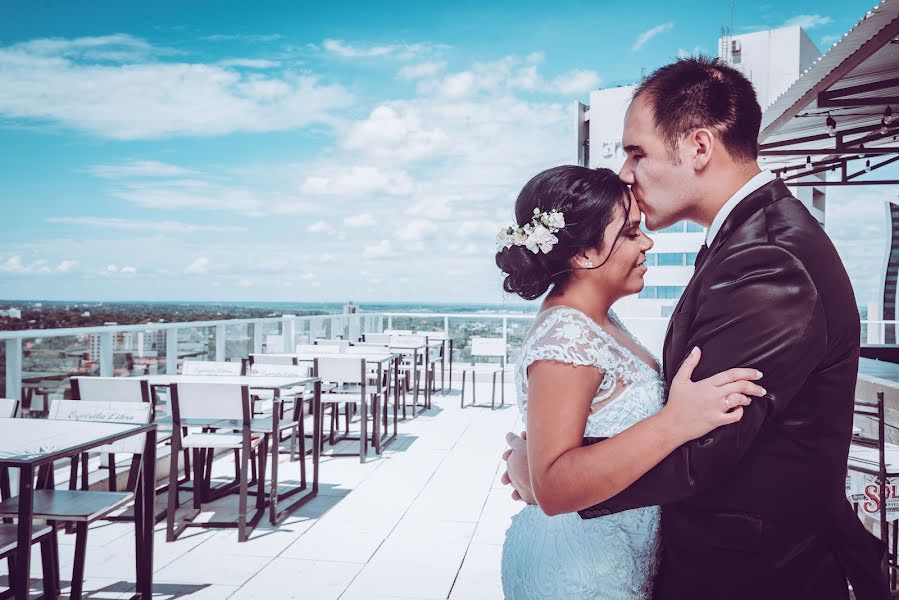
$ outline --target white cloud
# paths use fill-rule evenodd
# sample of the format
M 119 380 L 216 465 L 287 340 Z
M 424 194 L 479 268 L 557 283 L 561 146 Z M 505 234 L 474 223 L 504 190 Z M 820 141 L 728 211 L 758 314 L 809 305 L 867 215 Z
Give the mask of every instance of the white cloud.
M 438 231 L 438 226 L 432 221 L 425 219 L 414 219 L 404 223 L 395 230 L 395 238 L 402 241 L 415 242 L 423 241 L 428 236 Z
M 319 256 L 319 262 L 325 264 L 329 264 L 337 262 L 337 259 L 335 255 L 328 253 L 326 253 Z
M 805 29 L 811 29 L 816 27 L 833 23 L 833 19 L 830 17 L 817 14 L 808 15 L 806 14 L 802 14 L 791 18 L 784 22 L 781 27 L 797 26 L 797 25 Z
M 156 50 L 146 42 L 129 36 L 109 36 L 102 38 L 81 38 L 65 40 L 38 40 L 0 47 L 0 116 L 39 123 L 48 122 L 113 139 L 151 139 L 175 136 L 214 136 L 237 132 L 283 131 L 320 123 L 334 123 L 333 111 L 346 107 L 351 101 L 350 95 L 339 85 L 324 84 L 313 74 L 285 71 L 277 76 L 243 72 L 212 64 L 160 61 L 141 57 Z M 98 63 L 97 55 L 110 49 L 116 52 L 124 44 L 129 51 L 112 63 Z
M 364 247 L 362 255 L 364 259 L 379 259 L 388 257 L 393 254 L 393 248 L 390 240 L 382 240 L 375 244 L 367 245 Z
M 125 266 L 121 268 L 119 272 L 122 274 L 135 274 L 137 273 L 137 269 L 135 267 L 131 266 Z
M 382 105 L 374 109 L 367 118 L 352 125 L 343 138 L 341 144 L 345 149 L 359 151 L 379 158 L 408 161 L 425 159 L 446 148 L 448 134 L 440 126 L 427 126 L 419 111 L 407 105 L 396 106 Z
M 133 161 L 116 165 L 95 165 L 88 168 L 88 172 L 97 177 L 113 179 L 135 177 L 173 177 L 196 174 L 195 171 L 175 165 L 149 160 Z
M 361 45 L 355 45 L 341 40 L 331 39 L 325 39 L 322 45 L 326 52 L 335 56 L 348 59 L 371 58 L 393 58 L 403 60 L 409 60 L 434 51 L 440 47 L 425 43 L 411 44 Z
M 678 58 L 687 58 L 699 55 L 703 53 L 703 49 L 699 46 L 695 46 L 692 50 L 688 50 L 683 48 L 678 48 L 676 54 Z
M 321 220 L 315 222 L 308 226 L 307 225 L 306 231 L 310 233 L 317 233 L 334 234 L 336 230 L 333 225 L 325 221 Z
M 223 67 L 230 67 L 254 69 L 272 69 L 280 66 L 279 62 L 271 60 L 263 59 L 234 58 L 236 59 L 226 59 L 218 61 L 216 64 Z
M 671 30 L 674 26 L 674 22 L 668 22 L 656 26 L 639 34 L 632 47 L 632 51 L 638 51 L 653 38 L 661 34 Z
M 320 174 L 309 176 L 305 179 L 300 188 L 300 193 L 305 196 L 347 196 L 356 198 L 372 194 L 383 194 L 399 196 L 409 195 L 413 191 L 414 183 L 406 171 L 390 171 L 373 166 L 355 166 L 348 169 L 339 167 L 332 169 L 330 173 Z
M 595 71 L 591 70 L 583 70 L 575 69 L 559 76 L 552 80 L 550 84 L 550 88 L 555 90 L 562 95 L 573 95 L 587 93 L 599 88 L 601 81 L 599 74 Z
M 56 272 L 63 273 L 67 272 L 71 270 L 78 265 L 78 260 L 63 260 L 58 263 L 55 269 Z
M 198 257 L 188 265 L 183 271 L 187 274 L 202 274 L 207 272 L 209 266 L 210 260 L 206 257 Z
M 224 233 L 243 232 L 247 231 L 247 227 L 239 226 L 200 225 L 174 221 L 147 221 L 105 217 L 49 217 L 45 222 L 87 226 L 110 229 L 170 233 L 220 232 Z
M 363 213 L 364 214 L 352 215 L 344 218 L 343 223 L 345 227 L 352 228 L 371 228 L 375 226 L 376 222 L 374 218 L 371 214 Z
M 418 64 L 404 66 L 398 72 L 397 76 L 402 79 L 412 80 L 429 77 L 435 77 L 446 68 L 446 62 L 440 61 L 426 61 Z

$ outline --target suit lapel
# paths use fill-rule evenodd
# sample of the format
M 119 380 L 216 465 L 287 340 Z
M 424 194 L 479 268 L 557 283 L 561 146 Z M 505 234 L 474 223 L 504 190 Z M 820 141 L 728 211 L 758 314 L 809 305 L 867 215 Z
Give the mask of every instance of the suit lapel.
M 741 200 L 726 219 L 702 259 L 697 261 L 696 267 L 670 318 L 663 348 L 663 364 L 669 365 L 671 357 L 672 326 L 676 317 L 681 313 L 686 299 L 691 294 L 694 283 L 699 275 L 711 262 L 716 253 L 733 233 L 754 214 L 773 202 L 792 195 L 784 182 L 778 178 L 760 187 Z M 667 377 L 671 369 L 666 367 L 665 372 Z

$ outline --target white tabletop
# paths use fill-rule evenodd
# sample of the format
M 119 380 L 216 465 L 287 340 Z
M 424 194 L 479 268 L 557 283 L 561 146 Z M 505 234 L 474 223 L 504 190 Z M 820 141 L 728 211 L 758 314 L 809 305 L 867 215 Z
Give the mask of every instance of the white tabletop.
M 194 375 L 172 375 L 161 374 L 141 377 L 147 380 L 149 384 L 155 386 L 182 383 L 212 383 L 242 385 L 246 385 L 254 389 L 284 389 L 316 382 L 318 378 L 312 377 L 258 376 L 216 376 Z
M 877 448 L 861 446 L 854 444 L 850 446 L 849 455 L 849 463 L 875 470 L 879 468 L 879 452 Z M 899 466 L 899 446 L 888 443 L 885 446 L 885 459 L 887 471 L 895 471 Z
M 359 360 L 364 358 L 368 362 L 384 362 L 398 357 L 397 353 L 343 353 L 333 352 L 311 353 L 303 352 L 305 353 L 276 353 L 261 355 L 252 355 L 255 356 L 274 356 L 295 358 L 299 361 L 306 362 L 311 362 L 317 358 L 353 358 Z
M 143 429 L 146 425 L 74 421 L 68 420 L 0 418 L 0 461 L 7 460 L 28 461 L 47 455 L 57 453 L 112 436 Z M 104 445 L 98 442 L 96 446 Z

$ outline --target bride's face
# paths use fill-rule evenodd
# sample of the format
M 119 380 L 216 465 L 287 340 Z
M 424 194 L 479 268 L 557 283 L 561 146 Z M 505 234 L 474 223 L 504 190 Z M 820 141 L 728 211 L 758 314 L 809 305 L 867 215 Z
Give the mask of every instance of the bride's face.
M 643 277 L 647 270 L 643 264 L 646 260 L 646 252 L 652 248 L 653 242 L 640 227 L 641 215 L 637 202 L 631 196 L 629 213 L 626 219 L 623 211 L 618 211 L 619 213 L 605 229 L 603 246 L 597 251 L 588 251 L 588 259 L 597 265 L 605 262 L 602 267 L 586 273 L 597 278 L 596 283 L 607 289 L 615 290 L 618 297 L 639 293 L 644 287 Z

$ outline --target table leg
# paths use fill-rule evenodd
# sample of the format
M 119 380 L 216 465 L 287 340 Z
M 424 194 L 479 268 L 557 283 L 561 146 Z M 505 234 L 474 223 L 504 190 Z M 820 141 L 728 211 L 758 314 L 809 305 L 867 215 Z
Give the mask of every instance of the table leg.
M 417 417 L 417 405 L 419 389 L 418 382 L 418 368 L 417 361 L 418 353 L 417 349 L 413 349 L 413 356 L 412 366 L 413 374 L 413 418 Z
M 319 467 L 322 437 L 320 413 L 321 413 L 321 381 L 314 383 L 313 416 L 313 476 L 313 482 L 312 487 L 313 495 L 317 495 L 319 484 Z
M 140 493 L 135 502 L 140 502 L 142 509 L 142 522 L 141 526 L 143 533 L 143 556 L 136 554 L 142 566 L 138 571 L 137 591 L 142 600 L 148 600 L 152 598 L 155 510 L 156 460 L 157 432 L 154 428 L 145 435 L 145 446 L 141 468 Z
M 272 419 L 273 427 L 273 439 L 271 455 L 272 464 L 271 469 L 272 476 L 271 478 L 269 506 L 270 510 L 270 523 L 275 524 L 277 520 L 278 482 L 278 461 L 280 434 L 280 417 L 279 413 L 280 403 L 280 390 L 275 388 L 273 399 L 273 415 Z M 264 473 L 260 473 L 259 476 L 264 478 Z
M 15 553 L 16 559 L 16 571 L 14 575 L 15 585 L 15 600 L 26 600 L 29 596 L 29 586 L 31 543 L 33 528 L 32 518 L 33 514 L 34 474 L 34 466 L 28 465 L 20 468 L 19 477 L 19 492 L 18 533 L 17 548 Z

